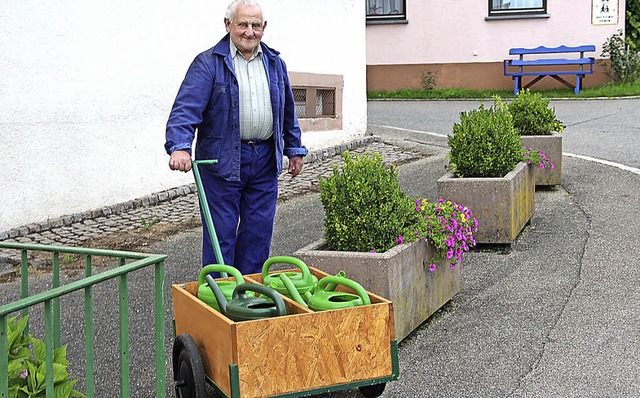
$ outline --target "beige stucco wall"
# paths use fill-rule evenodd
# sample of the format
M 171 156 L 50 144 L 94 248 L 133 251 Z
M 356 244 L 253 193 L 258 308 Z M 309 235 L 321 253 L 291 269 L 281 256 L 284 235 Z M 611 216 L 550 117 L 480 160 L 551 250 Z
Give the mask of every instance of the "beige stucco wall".
M 602 50 L 602 45 L 616 30 L 624 28 L 624 1 L 619 2 L 619 23 L 615 25 L 591 25 L 591 1 L 581 0 L 547 1 L 549 18 L 494 20 L 486 20 L 488 5 L 486 1 L 460 2 L 452 0 L 439 1 L 436 9 L 434 3 L 417 0 L 407 0 L 407 24 L 381 25 L 367 25 L 367 63 L 370 73 L 379 73 L 379 77 L 369 76 L 369 89 L 391 88 L 394 80 L 393 88 L 406 87 L 418 87 L 421 71 L 438 70 L 438 85 L 442 87 L 462 87 L 466 85 L 478 87 L 494 87 L 501 84 L 510 84 L 511 78 L 503 78 L 501 61 L 508 58 L 509 49 L 515 47 L 536 47 L 541 45 L 552 47 L 561 45 L 574 46 L 588 44 L 596 44 L 596 54 L 588 54 L 598 58 Z M 404 79 L 397 76 L 399 70 L 405 70 Z M 489 74 L 484 71 L 493 71 L 498 77 Z M 587 77 L 584 84 L 589 84 L 591 77 Z M 402 65 L 406 69 L 397 69 Z
M 4 166 L 0 176 L 0 232 L 30 223 L 111 205 L 191 182 L 193 176 L 170 171 L 167 166 L 168 158 L 163 149 L 165 123 L 178 88 L 189 64 L 198 53 L 214 45 L 224 33 L 223 17 L 228 1 L 194 0 L 183 2 L 164 0 L 109 1 L 103 0 L 84 2 L 70 0 L 27 2 L 20 0 L 1 0 L 0 5 L 0 134 Z M 281 52 L 291 71 L 344 75 L 343 129 L 339 131 L 303 134 L 303 143 L 314 149 L 357 135 L 364 135 L 366 130 L 365 25 L 354 21 L 364 21 L 364 9 L 357 0 L 333 0 L 310 2 L 303 7 L 296 0 L 262 0 L 268 23 L 263 41 Z M 329 19 L 341 29 L 326 29 Z M 349 62 L 335 62 L 348 57 Z

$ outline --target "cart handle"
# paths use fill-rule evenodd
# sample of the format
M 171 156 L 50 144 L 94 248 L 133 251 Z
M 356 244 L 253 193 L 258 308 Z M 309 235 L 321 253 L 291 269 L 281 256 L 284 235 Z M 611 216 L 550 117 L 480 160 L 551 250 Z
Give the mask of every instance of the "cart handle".
M 219 243 L 211 215 L 199 170 L 198 165 L 209 165 L 218 163 L 218 160 L 196 160 L 192 161 L 192 168 L 201 208 L 203 212 L 205 224 L 206 224 L 210 239 L 212 243 L 217 263 L 221 264 L 225 264 L 221 251 Z M 220 274 L 223 278 L 228 276 L 226 272 L 220 272 Z

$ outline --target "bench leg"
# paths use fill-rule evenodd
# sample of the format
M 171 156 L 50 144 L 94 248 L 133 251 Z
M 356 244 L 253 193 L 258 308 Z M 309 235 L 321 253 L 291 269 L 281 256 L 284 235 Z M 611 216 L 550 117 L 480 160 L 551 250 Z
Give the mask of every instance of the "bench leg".
M 513 77 L 514 81 L 514 96 L 518 96 L 517 95 L 519 91 L 520 83 L 520 76 L 515 76 Z
M 581 88 L 581 85 L 582 75 L 578 74 L 576 76 L 576 84 L 574 90 L 574 94 L 578 95 Z

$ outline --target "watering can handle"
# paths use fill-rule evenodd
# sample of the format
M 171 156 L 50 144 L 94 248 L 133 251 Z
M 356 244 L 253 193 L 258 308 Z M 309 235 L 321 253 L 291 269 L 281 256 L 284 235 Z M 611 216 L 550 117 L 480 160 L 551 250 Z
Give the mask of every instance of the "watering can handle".
M 237 286 L 234 290 L 232 300 L 241 297 L 241 299 L 246 299 L 246 295 L 244 293 L 248 291 L 252 291 L 266 296 L 273 301 L 276 306 L 276 309 L 279 316 L 287 315 L 286 308 L 284 301 L 278 292 L 268 286 L 250 283 L 242 283 Z
M 361 285 L 354 281 L 340 276 L 326 276 L 320 280 L 314 288 L 315 293 L 316 289 L 321 290 L 325 289 L 327 285 L 331 284 L 340 285 L 347 287 L 355 291 L 362 300 L 363 304 L 368 306 L 371 302 L 368 294 L 364 288 Z
M 268 258 L 265 262 L 262 269 L 262 280 L 264 281 L 269 276 L 269 272 L 270 268 L 273 264 L 288 264 L 293 265 L 301 270 L 302 274 L 302 280 L 307 281 L 311 283 L 312 276 L 308 267 L 303 261 L 297 258 L 288 256 L 273 256 L 275 257 Z
M 221 251 L 212 219 L 206 195 L 203 186 L 198 166 L 200 164 L 205 165 L 216 164 L 218 160 L 194 160 L 192 163 L 192 168 L 201 209 L 203 213 L 203 217 L 209 234 L 210 240 L 212 242 L 214 253 L 216 260 L 219 264 L 224 264 L 224 259 Z M 221 272 L 222 277 L 227 277 L 226 272 Z
M 240 271 L 233 267 L 227 265 L 219 264 L 209 264 L 202 268 L 199 275 L 198 280 L 198 286 L 204 284 L 206 275 L 213 272 L 217 272 L 221 274 L 229 274 L 234 277 L 238 284 L 244 283 L 244 280 Z

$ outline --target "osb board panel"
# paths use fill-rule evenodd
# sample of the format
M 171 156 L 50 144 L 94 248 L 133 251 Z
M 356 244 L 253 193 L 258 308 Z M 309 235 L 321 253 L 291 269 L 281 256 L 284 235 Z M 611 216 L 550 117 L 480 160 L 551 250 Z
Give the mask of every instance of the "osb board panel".
M 237 324 L 238 362 L 241 396 L 246 397 L 256 397 L 293 392 L 392 375 L 390 344 L 393 327 L 389 325 L 392 317 L 390 304 L 382 303 L 339 310 L 302 314 Z
M 189 334 L 193 339 L 201 356 L 205 373 L 211 377 L 227 396 L 231 396 L 229 378 L 229 364 L 237 363 L 236 349 L 235 324 L 201 301 L 196 298 L 197 288 L 197 282 L 181 285 L 172 285 L 172 293 L 176 335 Z

